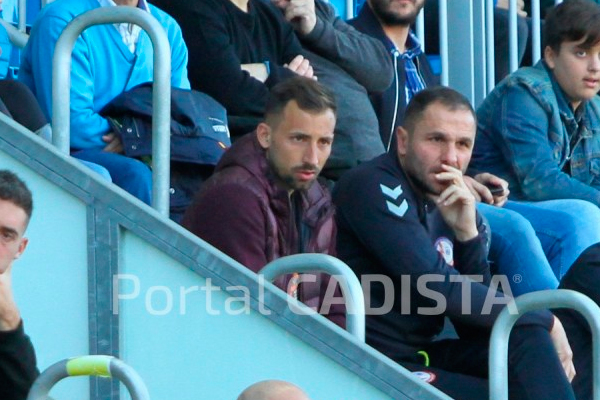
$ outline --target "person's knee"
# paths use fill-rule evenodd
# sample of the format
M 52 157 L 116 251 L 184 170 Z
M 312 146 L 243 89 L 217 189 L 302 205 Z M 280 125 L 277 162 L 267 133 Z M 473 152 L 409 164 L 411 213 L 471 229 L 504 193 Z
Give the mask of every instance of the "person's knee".
M 583 200 L 571 199 L 573 200 L 563 200 L 564 207 L 557 211 L 556 218 L 560 218 L 561 224 L 564 232 L 568 232 L 587 243 L 591 244 L 600 242 L 600 208 L 593 203 Z
M 121 163 L 122 168 L 119 174 L 119 183 L 122 185 L 133 186 L 141 188 L 144 187 L 150 188 L 152 181 L 152 174 L 150 168 L 142 161 L 132 158 L 124 157 Z M 113 180 L 117 180 L 113 174 Z
M 502 214 L 492 219 L 488 217 L 490 221 L 493 237 L 497 240 L 501 240 L 505 243 L 512 244 L 516 244 L 528 246 L 533 241 L 538 241 L 535 230 L 529 220 L 517 212 L 507 209 L 502 209 Z

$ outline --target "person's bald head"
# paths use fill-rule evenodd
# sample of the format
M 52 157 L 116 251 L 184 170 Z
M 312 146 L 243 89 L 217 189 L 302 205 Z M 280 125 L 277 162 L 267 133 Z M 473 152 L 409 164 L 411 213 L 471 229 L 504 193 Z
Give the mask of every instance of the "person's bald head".
M 266 380 L 254 384 L 245 389 L 240 395 L 237 400 L 310 400 L 308 396 L 298 387 L 288 382 L 275 380 Z

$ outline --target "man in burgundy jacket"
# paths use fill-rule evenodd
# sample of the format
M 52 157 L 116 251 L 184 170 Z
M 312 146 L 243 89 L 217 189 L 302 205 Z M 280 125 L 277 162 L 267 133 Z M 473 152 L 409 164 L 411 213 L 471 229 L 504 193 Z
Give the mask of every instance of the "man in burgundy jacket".
M 258 125 L 255 133 L 242 137 L 227 151 L 217 166 L 214 175 L 206 182 L 185 214 L 182 225 L 226 254 L 255 272 L 277 258 L 298 253 L 317 253 L 334 254 L 336 229 L 333 217 L 334 211 L 329 192 L 316 178 L 330 155 L 336 120 L 336 104 L 330 92 L 314 80 L 302 76 L 278 84 L 272 89 L 266 107 L 265 120 Z M 289 294 L 319 311 L 329 281 L 328 277 L 317 274 L 316 282 L 297 285 L 299 276 L 295 274 L 275 283 Z M 344 308 L 333 305 L 327 314 L 328 318 L 339 325 L 344 326 Z

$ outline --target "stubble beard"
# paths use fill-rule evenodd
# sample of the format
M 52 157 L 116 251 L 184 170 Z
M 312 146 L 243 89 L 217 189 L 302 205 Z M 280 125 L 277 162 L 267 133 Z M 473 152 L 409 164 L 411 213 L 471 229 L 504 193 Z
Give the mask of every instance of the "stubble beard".
M 391 26 L 409 26 L 415 22 L 418 14 L 423 7 L 423 4 L 415 9 L 415 11 L 409 14 L 405 15 L 400 15 L 390 10 L 390 0 L 383 2 L 380 0 L 376 0 L 370 3 L 374 13 L 376 14 L 378 18 L 384 25 Z

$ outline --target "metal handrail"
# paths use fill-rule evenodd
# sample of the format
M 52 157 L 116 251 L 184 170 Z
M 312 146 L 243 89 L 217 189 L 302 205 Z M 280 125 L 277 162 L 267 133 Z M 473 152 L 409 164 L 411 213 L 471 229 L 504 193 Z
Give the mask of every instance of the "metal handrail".
M 21 49 L 23 49 L 27 43 L 29 36 L 26 32 L 21 31 L 12 24 L 4 19 L 0 18 L 0 24 L 6 29 L 10 42 L 15 46 Z
M 75 42 L 84 30 L 92 26 L 127 22 L 137 24 L 149 34 L 154 50 L 153 58 L 154 64 L 153 78 L 152 155 L 153 183 L 152 206 L 163 215 L 168 216 L 169 210 L 170 139 L 170 123 L 171 89 L 170 83 L 171 67 L 171 54 L 168 39 L 161 24 L 149 13 L 137 8 L 120 6 L 118 7 L 102 7 L 88 11 L 76 17 L 65 27 L 56 44 L 53 60 L 52 83 L 52 115 L 53 143 L 61 151 L 68 154 L 70 146 L 70 98 L 72 53 Z
M 294 273 L 322 272 L 334 276 L 339 283 L 346 302 L 346 330 L 362 341 L 365 342 L 365 305 L 364 296 L 360 282 L 354 273 L 347 265 L 337 258 L 324 254 L 306 253 L 283 257 L 272 261 L 260 270 L 259 274 L 263 275 L 266 280 L 273 281 L 278 277 L 284 275 Z
M 110 356 L 98 355 L 92 355 L 62 360 L 54 364 L 45 370 L 35 381 L 26 400 L 46 400 L 49 393 L 52 387 L 61 380 L 68 377 L 83 376 L 94 376 L 119 379 L 127 388 L 131 396 L 132 400 L 149 400 L 150 397 L 146 386 L 141 378 L 134 369 L 118 359 Z
M 524 294 L 511 301 L 499 315 L 494 325 L 490 339 L 489 374 L 490 400 L 508 400 L 508 345 L 510 332 L 519 317 L 530 311 L 552 308 L 571 308 L 579 312 L 587 321 L 591 328 L 593 344 L 592 355 L 594 376 L 593 385 L 593 400 L 600 400 L 600 383 L 598 377 L 600 362 L 600 347 L 598 341 L 600 337 L 600 307 L 588 297 L 575 291 L 563 289 L 547 290 Z M 516 306 L 519 314 L 511 314 L 510 310 Z

